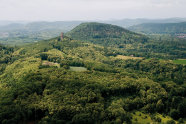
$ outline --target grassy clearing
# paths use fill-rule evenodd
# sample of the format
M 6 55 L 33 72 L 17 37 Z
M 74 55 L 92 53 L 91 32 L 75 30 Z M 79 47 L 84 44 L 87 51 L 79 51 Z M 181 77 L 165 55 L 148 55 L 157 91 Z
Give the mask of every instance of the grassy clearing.
M 185 66 L 186 62 L 186 59 L 180 59 L 176 60 L 173 60 L 173 63 L 178 64 L 184 64 Z
M 139 111 L 136 111 L 132 113 L 132 123 L 135 124 L 145 124 L 158 123 L 153 119 L 152 119 L 150 114 L 146 113 L 143 113 Z M 161 120 L 161 122 L 159 122 L 160 123 L 166 124 L 168 122 L 166 121 L 172 120 L 172 118 L 168 116 L 164 116 L 161 114 L 158 113 L 154 115 L 153 114 L 154 118 L 160 118 Z
M 160 117 L 161 119 L 162 124 L 163 123 L 166 123 L 167 121 L 172 120 L 172 118 L 168 116 L 164 116 L 160 114 L 156 114 L 156 117 Z
M 87 71 L 87 68 L 83 67 L 80 67 L 70 66 L 70 70 L 73 71 L 78 72 L 82 72 Z
M 145 114 L 141 112 L 137 111 L 135 112 L 133 112 L 132 115 L 133 119 L 132 117 L 132 123 L 135 124 L 145 124 L 153 122 L 151 119 L 149 114 Z
M 123 60 L 132 59 L 144 59 L 141 57 L 137 57 L 129 56 L 117 55 L 116 58 L 119 59 L 125 59 Z
M 47 61 L 43 61 L 42 64 L 42 65 L 47 66 L 54 66 L 60 68 L 60 64 L 52 62 Z

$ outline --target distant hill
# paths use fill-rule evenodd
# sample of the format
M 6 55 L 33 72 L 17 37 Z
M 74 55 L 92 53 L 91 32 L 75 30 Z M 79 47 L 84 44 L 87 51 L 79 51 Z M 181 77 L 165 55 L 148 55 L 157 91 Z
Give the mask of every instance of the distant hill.
M 136 19 L 128 19 L 116 20 L 112 20 L 104 21 L 102 22 L 116 25 L 123 27 L 128 27 L 141 24 L 146 23 L 178 23 L 186 21 L 186 18 L 174 18 L 158 19 L 148 19 L 142 18 L 138 18 Z
M 42 21 L 44 22 L 33 22 L 25 24 L 21 23 L 11 23 L 7 25 L 2 26 L 0 27 L 0 31 L 10 31 L 15 30 L 30 31 L 40 31 L 47 30 L 45 31 L 50 30 L 55 30 L 59 29 L 65 32 L 70 30 L 81 23 L 80 21 L 64 21 L 50 22 L 46 22 Z
M 30 23 L 25 26 L 26 29 L 34 30 L 38 31 L 43 30 L 58 29 L 62 30 L 62 31 L 66 32 L 72 29 L 76 26 L 80 24 L 82 22 L 78 21 L 58 21 L 56 22 L 36 22 Z
M 9 31 L 22 30 L 24 29 L 25 24 L 17 23 L 11 23 L 7 25 L 5 25 L 0 27 L 0 31 L 2 32 L 3 31 Z
M 18 23 L 12 23 L 8 25 L 0 26 L 0 43 L 7 44 L 16 45 L 30 42 L 34 42 L 36 41 L 49 39 L 57 36 L 62 32 L 66 32 L 71 30 L 72 29 L 76 26 L 80 24 L 82 22 L 76 21 L 59 21 L 57 22 L 34 22 L 26 24 Z
M 107 23 L 120 26 L 123 27 L 127 27 L 140 24 L 145 23 L 177 23 L 186 21 L 186 18 L 173 18 L 157 19 L 140 18 L 133 19 L 129 19 L 128 18 L 124 19 L 120 19 L 114 20 L 116 19 L 104 20 L 105 21 L 99 20 L 91 20 L 95 22 Z M 55 25 L 53 26 L 60 24 L 64 24 L 68 25 L 78 23 L 87 22 L 86 20 L 84 21 L 55 21 L 51 22 L 47 21 L 38 21 L 34 22 L 28 21 L 12 21 L 0 20 L 0 26 L 7 26 L 7 25 L 16 23 L 21 24 L 27 25 L 28 23 L 28 25 L 32 24 L 36 25 L 34 24 L 41 26 L 39 25 L 43 25 L 43 26 L 47 24 L 47 28 L 48 26 L 49 25 Z M 59 28 L 58 26 L 57 28 Z
M 21 24 L 26 24 L 30 22 L 26 21 L 12 21 L 4 20 L 0 20 L 0 26 L 5 26 L 16 23 Z
M 75 40 L 79 40 L 83 42 L 91 43 L 101 45 L 105 47 L 109 47 L 117 49 L 119 48 L 119 54 L 131 55 L 138 56 L 143 56 L 150 57 L 154 56 L 155 57 L 159 57 L 168 58 L 168 53 L 170 58 L 175 57 L 184 58 L 186 54 L 185 55 L 185 51 L 182 49 L 185 49 L 185 40 L 183 40 L 175 38 L 168 38 L 156 39 L 150 38 L 144 35 L 136 33 L 133 32 L 121 27 L 109 24 L 99 23 L 83 23 L 78 26 L 69 32 L 66 33 L 66 36 L 70 37 Z M 167 55 L 163 54 L 167 53 Z M 158 54 L 153 54 L 156 53 Z M 116 54 L 111 54 L 114 55 Z
M 186 22 L 183 22 L 179 23 L 146 23 L 138 25 L 132 26 L 127 29 L 130 29 L 132 31 L 145 33 L 148 34 L 175 34 L 186 33 Z
M 5 44 L 18 45 L 26 43 L 35 42 L 52 38 L 57 36 L 62 32 L 67 32 L 71 30 L 75 27 L 79 25 L 81 23 L 86 22 L 86 20 L 84 21 L 56 21 L 52 22 L 42 21 L 35 22 L 23 21 L 0 21 L 0 43 Z M 186 21 L 186 19 L 184 18 L 177 18 L 157 19 L 144 19 L 138 18 L 140 19 L 132 19 L 112 20 L 94 20 L 95 23 L 95 21 L 97 22 L 111 24 L 123 27 L 127 27 L 144 23 L 176 23 Z M 180 37 L 186 36 L 182 34 Z
M 68 36 L 74 39 L 78 40 L 87 41 L 98 44 L 106 45 L 108 46 L 113 45 L 126 44 L 130 44 L 136 42 L 142 43 L 147 41 L 147 37 L 143 35 L 135 33 L 121 27 L 115 25 L 100 23 L 92 22 L 94 23 L 83 23 L 78 26 L 66 34 Z

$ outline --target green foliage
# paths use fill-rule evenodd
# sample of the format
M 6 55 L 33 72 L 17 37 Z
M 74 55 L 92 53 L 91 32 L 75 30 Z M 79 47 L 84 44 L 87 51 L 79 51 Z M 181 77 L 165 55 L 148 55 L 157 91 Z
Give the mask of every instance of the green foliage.
M 174 109 L 170 111 L 170 115 L 173 119 L 177 119 L 176 120 L 180 117 L 179 112 L 180 111 Z
M 159 58 L 173 59 L 178 58 L 185 58 L 186 56 L 185 49 L 186 51 L 186 44 L 185 40 L 174 38 L 168 36 L 165 38 L 160 39 L 152 38 L 148 38 L 147 36 L 135 33 L 120 27 L 108 24 L 96 23 L 83 23 L 75 28 L 71 31 L 66 34 L 68 36 L 74 39 L 84 41 L 82 42 L 87 42 L 97 44 L 104 46 L 115 48 L 115 52 L 117 51 L 118 54 L 125 55 L 133 55 L 138 57 L 154 58 L 152 57 Z M 110 53 L 107 52 L 107 55 L 117 55 L 112 52 Z
M 178 64 L 186 64 L 186 60 L 182 59 L 178 59 L 180 60 L 173 60 L 173 63 Z
M 88 41 L 94 43 L 103 45 L 108 46 L 113 46 L 121 44 L 130 44 L 136 42 L 145 42 L 147 41 L 147 37 L 143 36 L 144 35 L 137 34 L 128 30 L 125 29 L 118 26 L 114 26 L 109 24 L 97 23 L 83 23 L 75 28 L 71 31 L 67 33 L 67 36 L 71 36 L 72 38 L 77 40 Z
M 186 79 L 185 74 L 186 66 L 172 63 L 172 61 L 155 59 L 119 59 L 115 56 L 120 55 L 120 49 L 113 47 L 106 47 L 95 44 L 74 40 L 65 36 L 63 41 L 58 41 L 59 37 L 19 47 L 11 48 L 2 46 L 0 57 L 4 58 L 12 58 L 0 63 L 0 70 L 3 70 L 0 74 L 0 122 L 5 123 L 25 123 L 23 122 L 44 123 L 119 123 L 137 123 L 141 121 L 145 123 L 156 122 L 161 122 L 165 123 L 165 120 L 171 120 L 166 115 L 170 115 L 174 119 L 185 118 L 185 106 L 186 86 L 185 81 Z M 163 117 L 158 115 L 151 119 L 150 116 L 158 112 L 167 117 Z M 73 66 L 77 67 L 78 71 L 71 71 Z M 140 111 L 139 114 L 132 114 L 135 110 Z M 93 24 L 93 29 L 97 27 L 97 24 Z M 117 29 L 119 33 L 125 29 Z M 86 71 L 82 71 L 82 68 L 87 69 Z M 130 44 L 128 47 L 132 47 Z M 98 28 L 97 30 L 102 30 Z M 57 65 L 57 67 L 52 66 Z
M 167 121 L 167 123 L 165 124 L 176 124 L 174 120 L 171 120 Z

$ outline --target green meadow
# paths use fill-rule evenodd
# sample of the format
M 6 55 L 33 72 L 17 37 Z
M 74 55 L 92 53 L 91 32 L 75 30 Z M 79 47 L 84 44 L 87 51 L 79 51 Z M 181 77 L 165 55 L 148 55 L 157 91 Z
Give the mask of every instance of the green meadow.
M 173 60 L 173 63 L 178 64 L 184 64 L 185 66 L 186 62 L 186 59 L 180 59 L 176 60 Z

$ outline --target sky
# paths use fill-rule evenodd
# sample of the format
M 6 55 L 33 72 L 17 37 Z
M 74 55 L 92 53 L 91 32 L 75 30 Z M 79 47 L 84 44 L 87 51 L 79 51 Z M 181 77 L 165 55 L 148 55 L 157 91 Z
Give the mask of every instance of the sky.
M 102 20 L 119 19 L 132 18 L 130 19 L 139 18 L 149 18 L 153 19 L 158 18 L 164 18 L 179 17 L 186 18 L 186 0 L 0 0 L 0 20 L 10 20 L 15 21 L 15 20 L 38 21 L 52 21 L 87 20 Z

